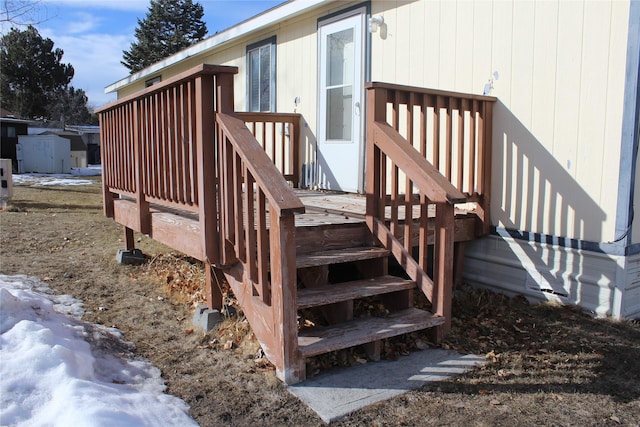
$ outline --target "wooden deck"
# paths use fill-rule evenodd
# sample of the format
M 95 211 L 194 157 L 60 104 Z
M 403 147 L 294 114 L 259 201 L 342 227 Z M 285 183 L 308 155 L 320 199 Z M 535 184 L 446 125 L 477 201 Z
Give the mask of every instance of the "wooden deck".
M 214 281 L 214 269 L 224 274 L 279 378 L 289 384 L 305 379 L 305 358 L 361 343 L 372 360 L 380 357 L 381 339 L 421 329 L 433 328 L 435 341 L 442 339 L 451 328 L 451 301 L 456 268 L 460 266 L 462 243 L 488 233 L 489 226 L 491 146 L 491 110 L 495 98 L 379 83 L 367 84 L 365 195 L 303 190 L 298 188 L 301 168 L 299 161 L 301 115 L 294 114 L 234 112 L 234 67 L 201 65 L 100 109 L 104 213 L 124 226 L 126 250 L 134 249 L 133 231 L 141 232 L 203 262 L 208 307 L 221 308 L 222 296 Z M 354 319 L 354 300 L 373 296 L 382 300 L 391 313 L 387 318 Z M 298 330 L 298 312 L 315 306 L 328 322 L 324 328 Z M 422 292 L 431 304 L 431 310 L 413 308 L 413 292 Z M 402 278 L 389 275 L 390 258 L 403 271 Z M 340 274 L 346 267 L 351 273 L 348 279 Z

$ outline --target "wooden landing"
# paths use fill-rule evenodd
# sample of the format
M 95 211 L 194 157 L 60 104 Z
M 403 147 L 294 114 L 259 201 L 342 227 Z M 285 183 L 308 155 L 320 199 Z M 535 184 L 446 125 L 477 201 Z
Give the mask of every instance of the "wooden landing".
M 296 229 L 297 251 L 299 255 L 322 249 L 339 249 L 355 246 L 358 241 L 364 245 L 366 237 L 365 215 L 366 203 L 365 197 L 357 194 L 317 191 L 296 189 L 296 194 L 305 205 L 306 212 L 295 216 Z M 150 210 L 150 224 L 149 235 L 154 239 L 175 249 L 200 260 L 204 259 L 201 230 L 197 214 L 191 211 L 181 210 L 152 203 Z M 134 199 L 123 198 L 114 200 L 114 219 L 119 223 L 138 232 L 142 231 L 140 226 L 138 210 Z M 456 210 L 455 241 L 467 241 L 476 238 L 476 216 L 464 210 Z M 411 238 L 417 246 L 419 236 L 416 226 Z M 397 232 L 399 240 L 403 240 L 404 227 L 400 227 Z M 428 242 L 433 243 L 432 224 L 429 230 Z M 343 232 L 337 235 L 328 231 L 340 227 Z M 429 209 L 429 215 L 432 220 L 435 215 L 434 209 Z M 404 213 L 400 209 L 399 219 L 403 221 Z M 309 259 L 309 265 L 314 265 L 313 260 Z M 267 217 L 267 228 L 270 222 Z

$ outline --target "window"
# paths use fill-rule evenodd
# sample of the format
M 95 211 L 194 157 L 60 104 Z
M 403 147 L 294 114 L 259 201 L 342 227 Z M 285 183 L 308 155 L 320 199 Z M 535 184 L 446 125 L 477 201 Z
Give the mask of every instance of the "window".
M 7 127 L 7 136 L 10 138 L 15 138 L 16 136 L 16 128 L 12 126 L 8 126 L 10 127 Z
M 276 37 L 274 36 L 266 40 L 247 46 L 247 107 L 249 111 L 260 112 L 274 112 L 276 109 L 276 47 Z
M 161 76 L 157 76 L 153 78 L 145 81 L 145 88 L 147 88 L 161 82 Z

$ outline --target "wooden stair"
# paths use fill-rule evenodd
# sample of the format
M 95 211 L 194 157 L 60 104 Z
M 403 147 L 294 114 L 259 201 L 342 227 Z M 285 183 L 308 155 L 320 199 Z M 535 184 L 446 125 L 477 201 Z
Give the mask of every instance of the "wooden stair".
M 297 293 L 297 307 L 299 311 L 316 308 L 323 314 L 328 325 L 301 329 L 298 334 L 298 352 L 301 368 L 301 379 L 305 379 L 305 359 L 338 350 L 365 344 L 365 351 L 372 360 L 380 359 L 381 340 L 408 333 L 438 326 L 444 323 L 445 319 L 430 312 L 413 307 L 413 291 L 417 289 L 414 281 L 388 274 L 388 258 L 391 252 L 384 248 L 366 245 L 373 239 L 366 228 L 362 239 L 350 239 L 343 247 L 321 250 L 322 243 L 315 247 L 311 244 L 313 240 L 307 236 L 303 238 L 306 246 L 298 245 L 296 264 L 298 275 L 304 287 L 299 287 Z M 388 315 L 381 317 L 370 316 L 354 318 L 354 301 L 371 297 L 380 297 L 389 311 Z M 354 280 L 329 283 L 329 270 L 350 263 L 359 266 L 348 271 L 357 271 L 360 276 Z M 348 228 L 336 227 L 323 230 L 323 240 L 339 241 L 341 235 L 353 235 L 358 232 L 351 223 Z
M 305 330 L 299 333 L 298 344 L 301 357 L 309 357 L 383 339 L 440 325 L 444 322 L 444 318 L 435 316 L 431 313 L 415 308 L 410 308 L 391 313 L 388 317 L 372 317 L 362 318 L 326 327 L 318 327 Z

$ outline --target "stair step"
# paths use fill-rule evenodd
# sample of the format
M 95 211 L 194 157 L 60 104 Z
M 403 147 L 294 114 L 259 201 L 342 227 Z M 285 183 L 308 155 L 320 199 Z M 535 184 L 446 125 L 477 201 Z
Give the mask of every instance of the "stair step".
M 416 308 L 411 308 L 391 313 L 388 317 L 371 317 L 358 319 L 326 327 L 318 327 L 304 330 L 299 333 L 298 344 L 301 357 L 309 357 L 387 338 L 418 330 L 430 328 L 444 323 L 444 318 Z
M 368 247 L 357 247 L 335 250 L 321 251 L 298 255 L 296 263 L 297 268 L 302 268 L 350 262 L 386 257 L 390 255 L 390 251 L 386 249 L 378 247 Z
M 320 306 L 338 302 L 351 300 L 398 291 L 415 288 L 415 282 L 392 276 L 381 276 L 375 278 L 334 284 L 315 288 L 309 288 L 299 289 L 297 295 L 297 301 L 298 309 Z

